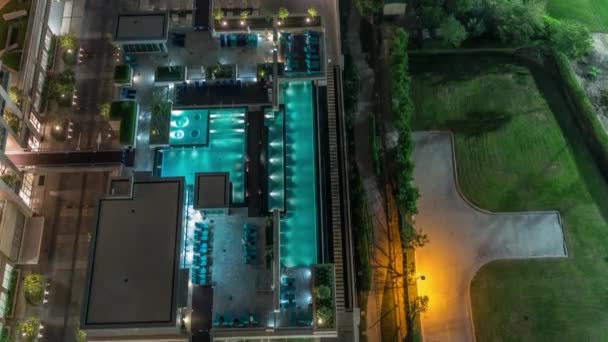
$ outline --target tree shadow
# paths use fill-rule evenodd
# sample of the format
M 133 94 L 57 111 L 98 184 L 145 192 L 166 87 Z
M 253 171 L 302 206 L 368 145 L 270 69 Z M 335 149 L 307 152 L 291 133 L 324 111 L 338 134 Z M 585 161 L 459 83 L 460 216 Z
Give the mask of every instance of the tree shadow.
M 536 85 L 540 92 L 547 102 L 557 121 L 572 152 L 572 156 L 583 183 L 595 202 L 604 220 L 608 222 L 608 208 L 605 204 L 608 197 L 608 174 L 603 174 L 598 162 L 594 157 L 591 151 L 592 147 L 587 144 L 588 139 L 584 135 L 581 128 L 575 120 L 576 110 L 570 102 L 565 99 L 569 98 L 562 87 L 563 81 L 556 76 L 556 68 L 555 64 L 546 60 L 543 66 L 536 65 L 529 63 L 528 67 L 532 73 Z
M 466 119 L 447 120 L 441 125 L 443 128 L 453 130 L 456 134 L 461 134 L 468 138 L 472 138 L 491 133 L 500 129 L 506 125 L 512 120 L 513 114 L 494 110 L 476 110 L 465 113 Z

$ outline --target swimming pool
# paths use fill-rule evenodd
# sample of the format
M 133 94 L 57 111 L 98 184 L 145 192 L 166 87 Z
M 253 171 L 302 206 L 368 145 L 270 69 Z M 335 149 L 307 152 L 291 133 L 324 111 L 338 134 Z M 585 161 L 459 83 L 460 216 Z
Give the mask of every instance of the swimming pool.
M 184 110 L 181 116 L 192 117 L 198 113 L 208 112 L 208 129 L 196 142 L 208 135 L 208 145 L 187 147 L 183 146 L 172 146 L 159 152 L 162 156 L 161 177 L 185 177 L 187 187 L 194 184 L 194 174 L 200 172 L 229 172 L 232 185 L 232 202 L 239 204 L 245 202 L 245 175 L 246 153 L 246 108 L 232 108 L 230 109 L 211 109 L 207 110 L 195 109 Z M 199 144 L 187 144 L 191 145 L 201 145 Z
M 265 125 L 268 129 L 268 147 L 267 151 L 268 155 L 268 191 L 267 198 L 269 211 L 279 209 L 282 213 L 285 209 L 285 159 L 284 124 L 284 115 L 283 111 L 274 112 L 270 109 L 265 112 Z
M 193 110 L 175 110 L 171 112 L 170 133 L 169 143 L 174 146 L 181 145 L 208 145 L 208 133 L 209 111 L 204 109 L 195 109 Z
M 285 177 L 286 199 L 286 212 L 281 223 L 281 262 L 285 267 L 309 266 L 317 262 L 317 233 L 316 166 L 315 149 L 316 145 L 312 88 L 312 83 L 308 81 L 298 81 L 281 84 L 280 95 L 285 108 Z

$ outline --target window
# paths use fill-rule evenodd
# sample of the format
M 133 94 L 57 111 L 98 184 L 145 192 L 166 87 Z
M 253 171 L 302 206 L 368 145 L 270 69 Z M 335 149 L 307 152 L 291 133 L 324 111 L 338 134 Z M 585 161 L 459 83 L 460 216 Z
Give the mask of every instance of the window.
M 5 267 L 5 269 L 3 277 L 2 286 L 3 288 L 8 290 L 10 284 L 10 280 L 11 274 L 13 270 L 13 266 L 7 263 Z

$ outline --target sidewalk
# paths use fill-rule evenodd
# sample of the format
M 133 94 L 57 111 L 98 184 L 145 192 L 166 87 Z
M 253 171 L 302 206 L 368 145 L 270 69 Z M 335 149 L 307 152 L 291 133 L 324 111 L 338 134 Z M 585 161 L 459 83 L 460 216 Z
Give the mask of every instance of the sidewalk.
M 375 74 L 366 61 L 361 48 L 359 30 L 361 18 L 353 3 L 350 10 L 348 25 L 349 29 L 347 37 L 351 55 L 360 75 L 361 85 L 354 129 L 356 138 L 355 143 L 357 165 L 361 176 L 366 196 L 366 201 L 369 207 L 373 226 L 371 251 L 372 285 L 368 296 L 367 311 L 365 317 L 367 330 L 366 331 L 367 341 L 382 341 L 381 321 L 387 317 L 382 317 L 382 308 L 383 298 L 386 286 L 392 287 L 393 302 L 399 303 L 395 311 L 391 310 L 391 314 L 396 314 L 397 327 L 402 327 L 395 334 L 398 339 L 404 336 L 405 325 L 400 323 L 404 321 L 402 290 L 398 274 L 402 268 L 401 255 L 402 257 L 399 235 L 398 220 L 394 217 L 389 218 L 389 213 L 396 217 L 395 210 L 388 211 L 387 203 L 385 198 L 386 190 L 379 188 L 378 180 L 373 170 L 372 152 L 369 121 L 374 113 L 373 95 L 375 87 Z

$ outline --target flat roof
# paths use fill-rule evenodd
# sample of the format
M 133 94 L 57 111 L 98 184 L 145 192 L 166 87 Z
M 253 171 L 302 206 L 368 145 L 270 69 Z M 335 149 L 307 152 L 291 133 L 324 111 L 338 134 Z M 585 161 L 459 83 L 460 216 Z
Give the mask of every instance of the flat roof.
M 174 326 L 176 319 L 177 296 L 184 185 L 182 178 L 151 178 L 144 180 L 134 180 L 132 198 L 106 198 L 99 201 L 97 216 L 93 230 L 82 319 L 83 328 L 117 328 Z
M 167 12 L 148 12 L 146 13 L 132 13 L 120 14 L 119 13 L 114 37 L 115 41 L 144 41 L 148 40 L 152 41 L 159 40 L 167 40 L 168 25 Z
M 216 173 L 195 173 L 195 198 L 194 209 L 211 209 L 228 208 L 230 200 L 230 189 L 229 172 L 220 172 Z

